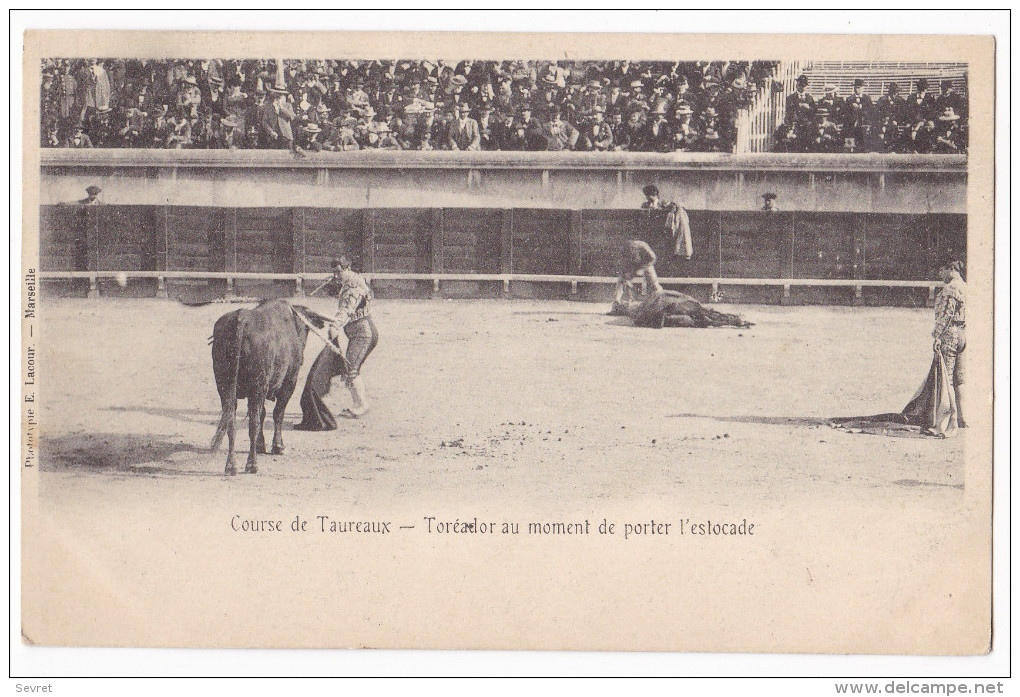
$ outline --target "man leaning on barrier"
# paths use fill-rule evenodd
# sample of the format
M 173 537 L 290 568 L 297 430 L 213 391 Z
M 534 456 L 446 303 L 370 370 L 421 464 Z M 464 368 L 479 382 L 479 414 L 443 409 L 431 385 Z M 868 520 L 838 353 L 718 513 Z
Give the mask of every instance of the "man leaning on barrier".
M 90 185 L 86 190 L 87 196 L 86 198 L 78 200 L 77 203 L 83 205 L 99 205 L 101 202 L 99 197 L 103 190 L 98 185 Z
M 665 211 L 664 225 L 662 231 L 673 243 L 674 256 L 689 260 L 693 257 L 693 249 L 689 217 L 685 209 L 677 203 L 661 200 L 658 188 L 654 185 L 647 185 L 643 189 L 646 200 L 642 205 L 642 209 L 649 213 L 653 211 Z

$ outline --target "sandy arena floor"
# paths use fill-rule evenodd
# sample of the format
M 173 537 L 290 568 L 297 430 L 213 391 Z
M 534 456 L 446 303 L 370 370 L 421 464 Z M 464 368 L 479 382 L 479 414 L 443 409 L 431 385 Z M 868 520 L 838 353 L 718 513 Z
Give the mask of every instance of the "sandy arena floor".
M 956 636 L 942 625 L 969 615 L 973 581 L 965 568 L 946 571 L 943 557 L 962 545 L 964 437 L 947 440 L 843 433 L 823 425 L 826 417 L 896 411 L 913 395 L 930 363 L 930 309 L 729 306 L 757 324 L 752 329 L 638 329 L 595 304 L 528 301 L 377 301 L 380 343 L 363 368 L 373 410 L 329 433 L 299 432 L 299 391 L 289 405 L 283 456 L 260 456 L 258 475 L 223 476 L 225 454 L 207 451 L 220 412 L 206 340 L 217 317 L 235 306 L 191 308 L 154 300 L 45 300 L 41 314 L 40 391 L 43 458 L 37 482 L 43 533 L 60 548 L 45 555 L 40 617 L 59 611 L 90 627 L 73 631 L 41 625 L 40 640 L 61 643 L 85 636 L 90 643 L 190 644 L 201 627 L 203 643 L 328 645 L 557 646 L 624 648 L 746 648 L 859 650 L 878 638 L 891 650 L 932 650 Z M 427 533 L 427 515 L 442 520 L 590 520 L 673 521 L 673 538 L 540 540 L 531 546 Z M 297 542 L 231 531 L 230 519 L 309 518 L 324 514 L 336 519 L 386 519 L 415 529 L 376 538 L 304 536 Z M 756 537 L 694 542 L 674 536 L 679 520 L 757 520 Z M 262 637 L 251 634 L 252 612 L 230 610 L 243 598 L 246 608 L 315 607 L 269 623 Z M 86 604 L 60 581 L 78 573 L 102 590 Z M 142 619 L 157 608 L 173 608 L 175 621 L 153 633 Z M 113 629 L 88 623 L 101 607 L 123 618 Z M 358 568 L 322 558 L 327 548 L 344 557 L 371 554 Z M 251 580 L 281 559 L 290 566 L 262 585 Z M 310 336 L 298 389 L 322 343 Z M 246 420 L 238 418 L 239 468 L 247 451 Z M 306 304 L 328 314 L 332 303 L 314 298 Z M 342 409 L 350 396 L 336 388 L 334 405 Z M 586 556 L 571 564 L 558 561 L 575 552 Z M 647 588 L 677 588 L 664 598 Z

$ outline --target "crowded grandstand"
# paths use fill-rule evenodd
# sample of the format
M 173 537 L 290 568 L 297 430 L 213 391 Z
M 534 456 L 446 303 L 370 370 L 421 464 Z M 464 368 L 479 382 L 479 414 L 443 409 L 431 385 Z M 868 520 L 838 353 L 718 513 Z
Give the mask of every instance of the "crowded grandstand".
M 385 150 L 715 152 L 965 153 L 967 145 L 966 67 L 924 64 L 877 72 L 870 66 L 851 66 L 826 73 L 824 67 L 766 61 L 633 62 L 629 61 L 199 60 L 49 59 L 42 64 L 41 111 L 43 148 L 288 149 L 299 155 L 322 151 Z

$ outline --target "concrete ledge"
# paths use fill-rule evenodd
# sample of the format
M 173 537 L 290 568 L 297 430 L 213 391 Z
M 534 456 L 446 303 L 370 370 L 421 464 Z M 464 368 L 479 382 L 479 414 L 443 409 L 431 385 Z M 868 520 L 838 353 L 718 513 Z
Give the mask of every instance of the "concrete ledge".
M 45 148 L 40 150 L 41 167 L 107 167 L 320 169 L 452 169 L 589 170 L 672 170 L 842 172 L 943 172 L 966 173 L 967 155 L 811 154 L 638 153 L 626 152 L 589 153 L 565 152 L 538 152 L 365 151 L 308 153 L 303 158 L 281 150 L 194 150 Z

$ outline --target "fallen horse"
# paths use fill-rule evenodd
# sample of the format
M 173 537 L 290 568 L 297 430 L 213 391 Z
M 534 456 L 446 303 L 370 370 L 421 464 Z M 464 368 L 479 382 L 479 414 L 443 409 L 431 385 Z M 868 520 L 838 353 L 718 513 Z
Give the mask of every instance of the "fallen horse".
M 739 315 L 720 312 L 706 307 L 692 297 L 676 291 L 655 290 L 642 300 L 629 303 L 624 309 L 636 326 L 656 328 L 671 327 L 680 327 L 701 328 L 729 326 L 743 328 L 754 326 Z M 614 313 L 618 308 L 614 306 Z

